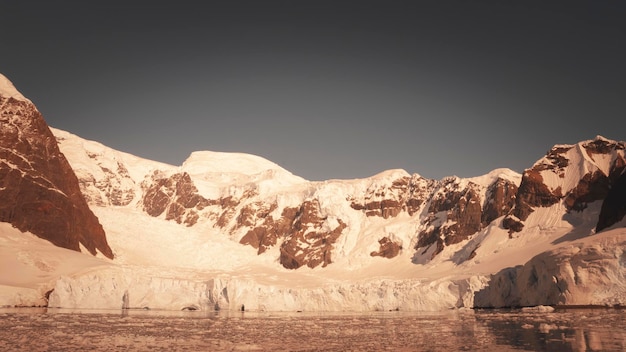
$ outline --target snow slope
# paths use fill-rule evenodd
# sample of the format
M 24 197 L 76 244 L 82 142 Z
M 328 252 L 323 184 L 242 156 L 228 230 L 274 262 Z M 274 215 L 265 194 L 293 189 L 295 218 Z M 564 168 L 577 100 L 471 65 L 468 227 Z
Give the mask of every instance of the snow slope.
M 47 306 L 46 293 L 52 289 L 57 279 L 66 275 L 80 275 L 100 267 L 105 267 L 111 265 L 109 261 L 74 251 L 58 247 L 29 233 L 23 233 L 6 223 L 0 223 L 0 307 L 7 306 Z

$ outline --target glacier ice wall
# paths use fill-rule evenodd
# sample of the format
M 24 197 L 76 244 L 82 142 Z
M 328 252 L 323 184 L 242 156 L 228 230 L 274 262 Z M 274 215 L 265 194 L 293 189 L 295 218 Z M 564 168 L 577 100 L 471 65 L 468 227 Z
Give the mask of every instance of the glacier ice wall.
M 76 277 L 61 276 L 49 298 L 49 307 L 96 309 L 142 309 L 175 310 L 191 309 L 198 310 L 240 310 L 243 304 L 246 310 L 261 311 L 380 311 L 387 310 L 430 311 L 461 307 L 472 307 L 474 292 L 483 287 L 487 279 L 480 277 L 458 280 L 441 279 L 429 281 L 384 279 L 355 282 L 328 283 L 318 287 L 289 287 L 260 284 L 250 279 L 224 276 L 209 278 L 205 280 L 193 280 L 153 276 L 120 268 L 109 268 Z
M 580 241 L 538 254 L 525 264 L 517 267 L 504 269 L 493 276 L 488 286 L 476 293 L 475 307 L 504 307 L 550 305 L 598 305 L 607 306 L 624 305 L 626 301 L 626 231 L 622 228 L 612 232 L 599 234 Z

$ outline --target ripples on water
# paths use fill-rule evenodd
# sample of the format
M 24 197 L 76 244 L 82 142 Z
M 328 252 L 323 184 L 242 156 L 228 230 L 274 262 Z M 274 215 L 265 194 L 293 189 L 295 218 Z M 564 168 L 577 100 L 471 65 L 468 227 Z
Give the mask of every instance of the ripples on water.
M 548 313 L 513 310 L 504 311 L 488 310 L 482 311 L 460 310 L 432 313 L 386 312 L 363 313 L 334 313 L 178 312 L 126 311 L 116 314 L 110 311 L 73 311 L 53 309 L 0 309 L 0 351 L 214 351 L 474 351 L 478 350 L 593 351 L 622 351 L 626 349 L 626 311 L 611 309 L 568 309 Z

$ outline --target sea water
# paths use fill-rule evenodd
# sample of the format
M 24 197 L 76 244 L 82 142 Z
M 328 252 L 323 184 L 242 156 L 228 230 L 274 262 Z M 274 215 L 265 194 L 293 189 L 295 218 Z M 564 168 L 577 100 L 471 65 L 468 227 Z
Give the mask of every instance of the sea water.
M 564 309 L 551 312 L 520 310 L 455 310 L 436 312 L 311 313 L 305 312 L 284 313 L 262 312 L 176 312 L 129 310 L 119 311 L 75 311 L 51 309 L 0 308 L 0 351 L 464 351 L 504 351 L 519 350 L 544 351 L 626 351 L 626 311 L 617 309 Z

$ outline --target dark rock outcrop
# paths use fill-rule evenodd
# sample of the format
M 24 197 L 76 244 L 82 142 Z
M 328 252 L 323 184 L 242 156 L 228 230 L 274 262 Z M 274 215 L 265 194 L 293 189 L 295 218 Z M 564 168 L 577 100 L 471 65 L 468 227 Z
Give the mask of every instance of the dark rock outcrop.
M 320 213 L 319 201 L 315 199 L 306 201 L 298 209 L 291 234 L 282 244 L 280 248 L 280 262 L 285 268 L 292 269 L 296 269 L 304 265 L 314 268 L 321 264 L 323 268 L 332 262 L 332 252 L 333 246 L 347 225 L 339 218 L 337 226 L 331 229 L 325 229 L 323 225 L 327 222 L 327 218 L 322 216 Z
M 321 215 L 319 201 L 315 199 L 304 201 L 299 207 L 286 207 L 282 209 L 280 218 L 276 219 L 270 214 L 277 208 L 277 204 L 267 205 L 261 202 L 250 203 L 242 208 L 237 219 L 237 227 L 246 227 L 250 228 L 240 240 L 242 244 L 250 245 L 258 250 L 259 255 L 274 246 L 280 244 L 280 262 L 285 268 L 294 269 L 304 266 L 314 268 L 320 265 L 324 267 L 332 262 L 332 252 L 334 244 L 347 226 L 341 219 L 337 219 L 337 224 L 329 224 L 327 217 Z
M 370 253 L 371 256 L 378 256 L 391 259 L 395 257 L 399 254 L 402 249 L 401 243 L 394 242 L 388 237 L 386 236 L 378 240 L 379 246 L 379 250 Z
M 240 226 L 248 226 L 252 227 L 240 240 L 241 244 L 250 245 L 258 250 L 258 255 L 264 252 L 268 249 L 276 245 L 280 239 L 286 238 L 290 234 L 298 209 L 289 207 L 283 208 L 280 219 L 274 219 L 270 213 L 278 206 L 274 203 L 267 210 L 263 203 L 257 203 L 253 206 L 249 205 L 241 209 L 241 213 L 237 220 Z
M 515 205 L 511 213 L 516 219 L 509 216 L 505 221 L 505 224 L 512 224 L 506 229 L 523 228 L 523 224 L 516 220 L 518 219 L 522 221 L 526 220 L 535 207 L 547 207 L 557 203 L 562 197 L 560 187 L 553 191 L 545 184 L 540 173 L 540 168 L 533 168 L 525 171 L 516 196 Z
M 626 214 L 626 172 L 624 172 L 616 181 L 612 183 L 612 186 L 603 202 L 595 232 L 601 231 L 609 227 L 622 220 Z
M 199 219 L 198 211 L 209 205 L 210 201 L 199 195 L 198 191 L 190 177 L 187 173 L 177 173 L 169 177 L 159 177 L 159 173 L 155 172 L 152 178 L 152 182 L 146 184 L 145 191 L 143 198 L 143 208 L 145 212 L 154 217 L 159 216 L 165 212 L 165 220 L 173 220 L 180 224 L 183 223 L 188 226 L 194 225 Z
M 429 217 L 424 221 L 425 229 L 420 232 L 415 249 L 423 248 L 428 249 L 431 245 L 436 244 L 437 248 L 432 255 L 433 257 L 442 251 L 445 245 L 449 245 L 461 242 L 482 228 L 482 207 L 478 185 L 470 182 L 464 187 L 455 176 L 443 180 L 440 187 L 431 198 L 428 210 Z
M 371 187 L 366 191 L 361 200 L 357 200 L 355 196 L 351 198 L 351 208 L 362 211 L 368 216 L 379 216 L 385 219 L 395 217 L 405 210 L 410 216 L 417 212 L 429 196 L 432 187 L 436 181 L 432 180 L 428 180 L 418 176 L 409 177 L 405 176 L 392 181 L 389 185 L 375 185 Z
M 65 157 L 60 151 L 55 138 L 40 113 L 30 101 L 0 96 L 0 221 L 10 223 L 21 231 L 28 231 L 61 247 L 79 251 L 81 243 L 92 255 L 99 251 L 108 258 L 113 258 L 113 253 L 107 242 L 104 230 L 96 217 L 89 208 L 80 190 L 77 178 Z
M 496 219 L 509 213 L 514 206 L 518 189 L 517 185 L 510 181 L 502 178 L 499 178 L 488 187 L 486 195 L 486 199 L 481 218 L 482 225 L 486 226 Z

